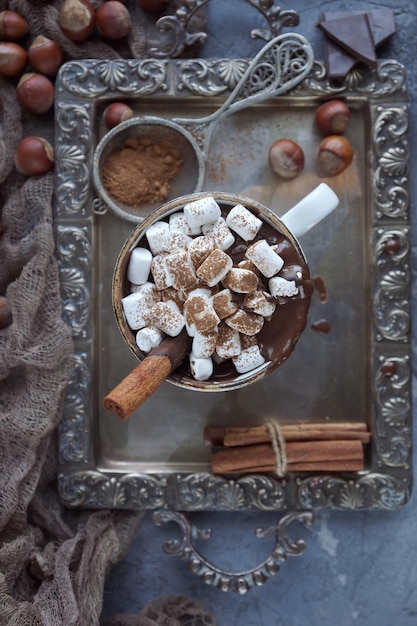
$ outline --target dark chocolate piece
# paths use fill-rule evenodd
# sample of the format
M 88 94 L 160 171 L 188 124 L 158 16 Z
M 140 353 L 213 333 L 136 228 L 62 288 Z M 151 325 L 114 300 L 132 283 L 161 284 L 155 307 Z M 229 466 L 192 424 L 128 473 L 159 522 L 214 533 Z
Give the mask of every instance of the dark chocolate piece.
M 333 78 L 342 79 L 359 63 L 358 59 L 354 57 L 341 48 L 331 40 L 326 39 L 325 48 L 327 71 L 329 78 Z
M 387 41 L 396 31 L 395 20 L 393 11 L 388 8 L 382 8 L 380 9 L 376 9 L 368 12 L 368 16 L 370 19 L 370 23 L 375 45 L 377 47 Z
M 342 48 L 361 61 L 372 66 L 376 66 L 377 60 L 373 38 L 369 20 L 366 13 L 355 15 L 353 14 L 346 18 L 333 19 L 326 22 L 321 22 L 318 26 L 326 35 Z
M 361 15 L 365 13 L 367 14 L 373 37 L 375 47 L 377 47 L 385 42 L 391 36 L 396 32 L 395 20 L 393 10 L 386 7 L 369 11 L 359 11 L 323 12 L 322 21 L 325 22 L 331 21 L 335 19 L 344 19 L 349 18 L 353 15 Z
M 353 14 L 357 15 L 367 13 L 371 28 L 375 47 L 379 46 L 385 42 L 396 32 L 394 13 L 391 9 L 386 7 L 369 11 L 357 11 L 349 12 L 345 11 L 331 12 L 324 12 L 322 16 L 322 21 L 327 22 L 336 19 L 344 19 L 348 18 Z M 358 64 L 358 59 L 340 47 L 330 39 L 326 38 L 325 43 L 325 51 L 328 74 L 329 78 L 343 78 Z

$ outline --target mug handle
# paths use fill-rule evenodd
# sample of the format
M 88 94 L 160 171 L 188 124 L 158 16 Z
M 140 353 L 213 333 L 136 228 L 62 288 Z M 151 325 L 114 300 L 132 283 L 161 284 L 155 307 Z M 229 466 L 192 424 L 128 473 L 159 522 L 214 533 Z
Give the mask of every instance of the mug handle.
M 296 238 L 299 238 L 319 223 L 319 222 L 336 209 L 339 204 L 339 199 L 335 192 L 325 183 L 321 183 L 280 218 L 280 219 Z

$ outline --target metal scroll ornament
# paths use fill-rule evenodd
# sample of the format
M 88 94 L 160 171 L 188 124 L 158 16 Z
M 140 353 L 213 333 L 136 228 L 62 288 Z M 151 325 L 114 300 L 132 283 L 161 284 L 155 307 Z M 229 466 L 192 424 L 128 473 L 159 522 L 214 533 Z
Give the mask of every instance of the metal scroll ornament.
M 158 43 L 158 45 L 150 48 L 149 55 L 158 58 L 172 58 L 180 56 L 185 49 L 197 43 L 204 43 L 208 35 L 203 31 L 194 28 L 195 18 L 207 4 L 209 0 L 187 0 L 178 4 L 173 14 L 160 17 L 156 23 L 156 28 L 163 37 L 164 41 Z M 262 14 L 267 24 L 266 28 L 255 29 L 251 30 L 251 36 L 268 41 L 280 34 L 285 26 L 292 28 L 299 24 L 299 14 L 293 10 L 283 10 L 275 4 L 274 0 L 244 0 Z
M 175 522 L 180 527 L 181 535 L 180 540 L 167 540 L 163 545 L 163 550 L 167 555 L 181 557 L 188 565 L 191 571 L 199 577 L 204 583 L 215 587 L 224 592 L 234 592 L 242 595 L 248 592 L 252 587 L 263 585 L 272 576 L 278 573 L 281 565 L 290 556 L 301 556 L 304 552 L 307 544 L 302 540 L 292 541 L 287 533 L 289 527 L 295 520 L 307 524 L 313 523 L 314 515 L 310 512 L 289 513 L 283 516 L 276 525 L 265 529 L 260 528 L 256 529 L 255 534 L 257 538 L 275 537 L 275 545 L 270 555 L 262 562 L 252 568 L 236 572 L 227 571 L 211 563 L 196 547 L 194 543 L 196 539 L 210 539 L 211 530 L 202 531 L 191 525 L 185 516 L 178 512 L 166 511 L 155 511 L 153 515 L 153 521 L 155 525 L 160 526 L 169 522 Z

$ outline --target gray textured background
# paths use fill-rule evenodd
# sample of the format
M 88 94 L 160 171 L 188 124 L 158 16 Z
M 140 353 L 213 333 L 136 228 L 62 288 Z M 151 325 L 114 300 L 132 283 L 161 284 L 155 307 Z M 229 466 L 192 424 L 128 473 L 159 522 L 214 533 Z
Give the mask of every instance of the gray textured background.
M 117 612 L 140 612 L 148 601 L 160 594 L 183 594 L 200 603 L 216 616 L 219 626 L 320 626 L 415 626 L 417 622 L 417 502 L 414 494 L 405 507 L 395 512 L 317 512 L 315 522 L 309 529 L 297 524 L 291 527 L 290 535 L 307 541 L 307 549 L 302 557 L 288 559 L 277 575 L 269 579 L 263 587 L 253 589 L 245 596 L 223 593 L 202 583 L 180 559 L 166 556 L 161 549 L 163 541 L 178 534 L 154 526 L 148 512 L 127 558 L 110 572 L 105 590 L 104 617 Z M 387 6 L 395 10 L 397 34 L 379 50 L 379 57 L 396 59 L 406 65 L 410 105 L 410 188 L 414 216 L 414 200 L 416 196 L 417 176 L 413 175 L 417 149 L 414 121 L 416 113 L 417 4 L 412 0 L 383 0 L 379 2 L 294 0 L 290 3 L 281 2 L 281 8 L 299 11 L 301 22 L 296 30 L 307 37 L 312 44 L 317 58 L 323 58 L 323 38 L 316 26 L 322 11 L 365 9 Z M 199 513 L 188 516 L 199 528 L 212 528 L 212 538 L 198 546 L 213 563 L 232 570 L 254 566 L 270 553 L 272 540 L 255 538 L 255 528 L 275 524 L 281 514 L 259 513 Z M 201 51 L 203 57 L 248 57 L 257 52 L 261 43 L 250 39 L 251 28 L 266 26 L 259 14 L 242 0 L 210 0 L 208 7 L 208 41 Z M 413 231 L 413 257 L 415 266 L 417 234 Z M 413 336 L 413 351 L 416 355 L 415 330 Z

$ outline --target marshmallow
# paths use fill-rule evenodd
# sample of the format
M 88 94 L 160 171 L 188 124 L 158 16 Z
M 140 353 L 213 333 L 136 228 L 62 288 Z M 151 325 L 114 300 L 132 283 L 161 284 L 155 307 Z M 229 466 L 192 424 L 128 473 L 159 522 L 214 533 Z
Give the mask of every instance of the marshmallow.
M 188 249 L 189 257 L 196 271 L 203 262 L 216 247 L 214 239 L 209 237 L 199 236 L 194 238 L 189 245 Z
M 152 307 L 151 314 L 151 318 L 152 324 L 168 335 L 172 337 L 179 335 L 185 324 L 184 316 L 180 312 L 175 304 L 171 301 L 167 302 L 159 302 Z
M 191 373 L 194 379 L 199 381 L 203 381 L 209 379 L 213 372 L 213 363 L 211 358 L 197 358 L 191 350 L 189 358 Z
M 167 288 L 172 286 L 172 279 L 167 267 L 165 260 L 166 256 L 160 254 L 153 257 L 151 264 L 151 271 L 153 278 L 154 282 L 158 289 L 163 290 Z
M 276 303 L 273 299 L 269 293 L 260 291 L 253 291 L 255 292 L 246 295 L 244 299 L 244 306 L 249 309 L 253 312 L 266 318 L 270 317 L 274 312 L 276 308 Z
M 241 351 L 240 355 L 233 357 L 232 360 L 238 373 L 246 373 L 264 364 L 265 360 L 261 353 L 258 345 L 255 345 L 248 347 Z
M 239 293 L 250 293 L 256 290 L 258 283 L 258 278 L 256 274 L 250 270 L 239 268 L 232 268 L 226 275 L 222 281 L 224 286 L 232 291 Z
M 246 256 L 260 271 L 265 277 L 270 278 L 279 272 L 284 265 L 284 261 L 273 249 L 266 240 L 260 240 L 249 246 L 246 252 Z
M 230 327 L 241 333 L 248 335 L 253 335 L 258 333 L 262 328 L 264 324 L 264 318 L 261 316 L 254 313 L 247 313 L 246 311 L 239 309 L 236 313 L 225 319 L 225 323 Z
M 124 314 L 128 325 L 133 330 L 137 330 L 147 325 L 151 316 L 151 310 L 155 303 L 151 303 L 148 295 L 142 291 L 136 291 L 121 299 Z
M 153 255 L 157 255 L 165 250 L 166 242 L 169 235 L 169 223 L 162 221 L 157 221 L 148 227 L 146 231 L 146 237 L 151 251 Z
M 152 260 L 152 253 L 147 248 L 137 247 L 132 250 L 129 261 L 127 272 L 127 278 L 129 282 L 137 285 L 145 283 L 148 279 Z
M 197 331 L 196 330 L 194 323 L 190 320 L 187 320 L 185 317 L 185 327 L 186 331 L 189 336 L 190 337 L 194 337 Z
M 185 301 L 180 292 L 171 286 L 165 289 L 160 292 L 161 296 L 161 300 L 164 302 L 173 302 L 177 307 L 180 312 L 183 312 L 184 302 Z
M 268 284 L 271 295 L 275 297 L 283 296 L 284 297 L 289 297 L 297 295 L 299 291 L 297 286 L 294 280 L 289 281 L 284 278 L 277 276 L 275 276 L 269 280 Z
M 188 324 L 194 324 L 196 331 L 202 334 L 212 331 L 218 324 L 220 320 L 215 311 L 211 301 L 205 294 L 195 294 L 187 299 L 184 305 L 184 312 L 185 318 Z
M 226 218 L 226 223 L 229 228 L 235 232 L 245 241 L 250 241 L 257 235 L 263 222 L 242 205 L 239 204 L 230 210 Z
M 240 268 L 241 269 L 245 269 L 249 270 L 253 272 L 259 277 L 260 273 L 257 267 L 248 259 L 245 258 L 243 259 L 237 263 L 236 267 Z
M 211 356 L 215 350 L 217 341 L 217 330 L 209 332 L 211 333 L 203 334 L 197 332 L 194 334 L 192 344 L 192 351 L 196 358 L 207 358 Z
M 185 250 L 181 250 L 171 253 L 164 259 L 171 278 L 173 287 L 179 290 L 184 290 L 186 291 L 193 288 L 197 282 L 197 278 L 194 272 L 194 270 L 189 261 L 188 255 Z
M 201 286 L 194 288 L 187 292 L 186 299 L 194 295 L 204 295 L 208 297 L 212 295 L 212 289 L 207 287 Z
M 169 217 L 169 225 L 171 233 L 178 232 L 183 233 L 187 235 L 197 235 L 201 233 L 200 225 L 192 229 L 186 219 L 184 212 L 178 212 L 176 213 L 172 213 Z
M 213 250 L 196 271 L 198 277 L 210 287 L 221 281 L 233 265 L 232 258 L 220 249 Z
M 140 293 L 144 296 L 145 301 L 150 308 L 157 302 L 161 300 L 161 295 L 160 291 L 153 282 L 148 281 L 140 285 L 135 285 L 135 291 Z
M 224 251 L 231 247 L 235 243 L 235 238 L 231 231 L 227 225 L 223 217 L 220 217 L 216 222 L 210 223 L 202 226 L 202 231 L 205 236 L 213 237 L 217 247 Z
M 162 341 L 164 337 L 164 333 L 159 329 L 155 326 L 146 326 L 138 331 L 136 335 L 136 342 L 139 349 L 146 353 L 152 349 L 158 346 Z
M 212 303 L 215 310 L 219 318 L 223 319 L 231 315 L 236 312 L 238 308 L 237 304 L 233 301 L 232 296 L 230 289 L 223 289 L 216 294 L 212 296 Z
M 164 245 L 164 251 L 171 253 L 180 250 L 187 250 L 189 245 L 192 240 L 192 238 L 184 233 L 178 232 L 171 232 L 168 236 Z
M 219 357 L 223 359 L 231 358 L 240 354 L 241 352 L 241 345 L 239 333 L 238 331 L 230 327 L 222 321 L 218 327 L 218 337 L 216 347 L 216 352 Z
M 219 206 L 212 196 L 207 196 L 186 204 L 183 208 L 185 217 L 189 225 L 192 229 L 217 220 L 221 215 L 221 211 Z
M 146 283 L 140 284 L 130 284 L 130 293 L 138 292 L 142 292 L 150 294 L 154 299 L 155 303 L 160 300 L 160 294 L 158 289 L 153 282 L 149 281 L 144 282 Z
M 209 287 L 203 283 L 197 277 L 197 282 L 195 286 L 191 289 L 187 290 L 181 290 L 178 292 L 184 302 L 187 300 L 190 295 L 194 295 L 195 293 L 204 294 L 210 297 L 216 293 L 217 293 L 219 289 L 217 285 L 213 286 L 214 287 Z

